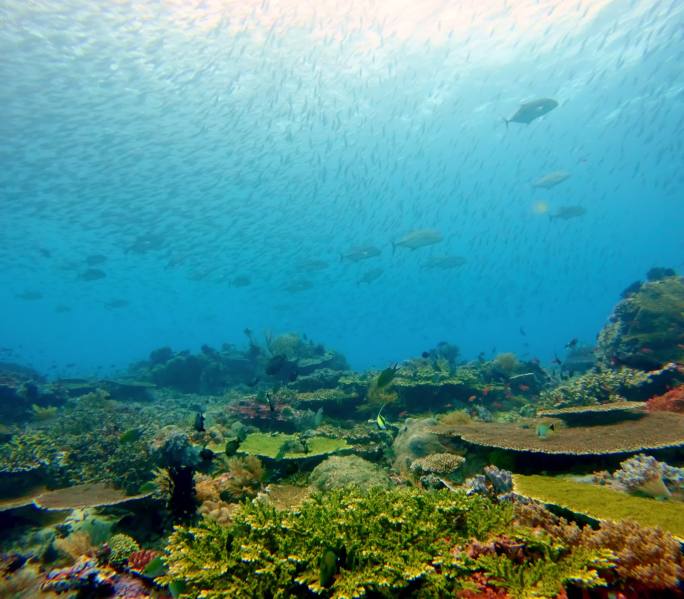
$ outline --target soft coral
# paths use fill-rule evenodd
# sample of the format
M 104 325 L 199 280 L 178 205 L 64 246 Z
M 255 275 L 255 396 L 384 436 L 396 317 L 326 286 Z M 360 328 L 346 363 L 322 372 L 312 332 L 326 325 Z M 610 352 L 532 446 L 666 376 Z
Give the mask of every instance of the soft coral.
M 650 398 L 646 403 L 646 406 L 649 412 L 660 411 L 669 411 L 673 412 L 684 413 L 684 385 L 681 385 L 661 395 Z

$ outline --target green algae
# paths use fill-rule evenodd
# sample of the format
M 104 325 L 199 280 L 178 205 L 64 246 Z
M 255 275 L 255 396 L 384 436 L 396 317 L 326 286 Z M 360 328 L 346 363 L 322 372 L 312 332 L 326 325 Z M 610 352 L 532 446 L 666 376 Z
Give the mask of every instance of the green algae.
M 306 439 L 308 448 L 308 452 L 287 449 L 288 445 L 296 446 L 299 436 L 286 434 L 250 433 L 240 445 L 239 451 L 246 454 L 277 460 L 298 460 L 327 455 L 350 448 L 346 440 L 317 436 Z
M 567 477 L 556 477 L 540 475 L 525 475 L 515 474 L 513 478 L 515 492 L 546 503 L 555 505 L 597 520 L 633 520 L 644 526 L 659 527 L 680 538 L 684 538 L 684 502 L 664 502 L 653 499 L 634 496 L 602 486 L 579 482 Z

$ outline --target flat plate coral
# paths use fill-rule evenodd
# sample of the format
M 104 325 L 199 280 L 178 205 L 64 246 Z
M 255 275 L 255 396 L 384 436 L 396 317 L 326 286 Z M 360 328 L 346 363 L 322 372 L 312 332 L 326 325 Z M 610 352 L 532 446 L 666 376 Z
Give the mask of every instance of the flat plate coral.
M 518 424 L 490 423 L 479 423 L 466 424 L 439 430 L 441 434 L 459 437 L 466 443 L 479 446 L 504 449 L 512 451 L 560 455 L 609 455 L 664 448 L 684 447 L 684 415 L 680 414 L 659 412 L 648 414 L 637 420 L 629 420 L 602 425 L 559 428 L 554 434 L 542 439 L 537 436 L 534 426 L 524 428 Z

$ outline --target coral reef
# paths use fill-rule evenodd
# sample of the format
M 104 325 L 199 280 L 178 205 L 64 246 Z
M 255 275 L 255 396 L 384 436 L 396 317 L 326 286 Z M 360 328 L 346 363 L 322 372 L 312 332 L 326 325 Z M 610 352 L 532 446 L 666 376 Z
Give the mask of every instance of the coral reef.
M 648 374 L 641 371 L 624 367 L 617 370 L 606 369 L 589 371 L 550 390 L 543 390 L 540 394 L 538 405 L 551 409 L 602 404 L 610 402 L 624 402 L 627 395 L 631 395 L 634 389 L 648 381 Z
M 415 460 L 436 453 L 444 453 L 448 449 L 440 441 L 438 436 L 433 429 L 437 422 L 433 419 L 419 419 L 407 418 L 394 441 L 392 448 L 394 458 L 393 467 L 400 472 L 409 472 L 410 466 Z
M 322 491 L 326 491 L 350 485 L 357 489 L 366 490 L 373 487 L 387 488 L 390 484 L 390 480 L 386 471 L 379 466 L 357 456 L 331 456 L 316 466 L 310 474 L 309 481 L 314 488 Z
M 444 486 L 446 481 L 455 482 L 463 479 L 461 469 L 466 460 L 463 457 L 452 453 L 435 453 L 422 458 L 418 458 L 411 463 L 409 470 L 413 477 L 425 488 L 440 488 Z
M 611 316 L 609 322 L 599 334 L 596 351 L 598 362 L 605 367 L 614 367 L 618 363 L 645 370 L 657 368 L 668 362 L 684 362 L 684 277 L 672 276 L 662 279 L 645 283 L 637 290 L 618 303 Z
M 328 596 L 361 596 L 374 593 L 384 594 L 415 593 L 419 596 L 437 596 L 455 588 L 465 559 L 451 551 L 458 538 L 463 542 L 502 532 L 511 519 L 511 510 L 504 506 L 496 506 L 485 500 L 454 493 L 426 493 L 408 489 L 388 491 L 376 488 L 362 494 L 349 487 L 321 495 L 314 495 L 293 512 L 281 512 L 259 503 L 243 505 L 232 526 L 225 528 L 207 521 L 189 529 L 178 529 L 171 537 L 168 548 L 169 571 L 163 581 L 183 580 L 189 593 L 206 597 L 296 596 L 307 590 Z
M 603 486 L 578 482 L 568 477 L 556 477 L 540 475 L 526 475 L 514 474 L 513 479 L 514 493 L 549 504 L 558 506 L 576 514 L 581 514 L 597 521 L 634 520 L 643 526 L 660 528 L 680 538 L 684 538 L 684 505 L 680 502 L 657 502 L 653 499 L 634 496 Z
M 343 439 L 338 439 L 319 436 L 310 436 L 278 434 L 252 433 L 241 443 L 239 450 L 243 453 L 277 461 L 284 460 L 298 460 L 320 458 L 348 448 L 347 442 Z
M 613 488 L 635 494 L 658 498 L 675 498 L 680 499 L 684 498 L 684 468 L 673 467 L 650 456 L 640 454 L 620 463 L 620 468 L 611 475 L 607 473 L 600 478 L 599 484 L 612 484 Z
M 603 522 L 599 530 L 584 529 L 580 543 L 585 547 L 599 549 L 610 549 L 615 555 L 615 573 L 620 581 L 618 586 L 642 593 L 646 597 L 650 591 L 676 589 L 684 572 L 684 561 L 679 544 L 671 535 L 658 528 L 643 527 L 629 519 L 618 522 Z
M 496 448 L 514 452 L 524 452 L 532 454 L 588 456 L 635 453 L 651 449 L 684 447 L 684 415 L 670 413 L 654 412 L 636 420 L 627 420 L 600 425 L 557 428 L 552 435 L 542 438 L 535 431 L 535 423 L 512 424 L 494 423 L 478 423 L 449 427 L 441 427 L 434 429 L 445 437 L 456 437 L 472 446 L 482 448 Z
M 140 550 L 138 543 L 131 537 L 127 535 L 119 533 L 112 536 L 107 543 L 109 550 L 109 561 L 113 564 L 122 564 L 127 562 L 131 554 Z

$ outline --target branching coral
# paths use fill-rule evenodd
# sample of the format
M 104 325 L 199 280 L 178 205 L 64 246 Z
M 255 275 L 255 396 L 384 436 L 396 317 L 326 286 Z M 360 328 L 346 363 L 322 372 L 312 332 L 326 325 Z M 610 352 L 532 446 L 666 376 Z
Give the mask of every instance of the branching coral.
M 123 534 L 114 534 L 107 543 L 110 550 L 109 557 L 109 561 L 115 564 L 127 562 L 128 559 L 131 554 L 140 550 L 138 543 L 130 536 Z
M 228 462 L 228 476 L 225 480 L 220 493 L 221 499 L 236 501 L 246 498 L 255 497 L 261 488 L 266 475 L 266 472 L 261 461 L 255 456 L 250 455 L 246 457 L 237 457 L 231 458 Z
M 281 512 L 262 504 L 244 504 L 231 527 L 221 527 L 207 520 L 191 529 L 180 528 L 172 535 L 168 549 L 169 572 L 163 581 L 184 580 L 191 595 L 200 594 L 208 599 L 222 597 L 296 596 L 308 590 L 319 594 L 352 597 L 374 592 L 384 596 L 415 592 L 417 596 L 444 596 L 458 587 L 457 579 L 464 566 L 464 558 L 451 552 L 454 540 L 501 533 L 512 517 L 509 507 L 455 493 L 426 493 L 409 489 L 388 491 L 375 488 L 364 495 L 348 488 L 321 495 L 315 495 L 294 512 Z M 332 575 L 323 576 L 322 559 L 330 551 Z
M 622 368 L 618 370 L 602 370 L 590 371 L 578 377 L 572 379 L 553 389 L 541 391 L 539 405 L 548 408 L 559 408 L 573 406 L 602 404 L 608 402 L 621 402 L 625 400 L 624 394 L 632 388 L 637 387 L 648 381 L 648 373 L 627 368 Z
M 631 521 L 624 520 L 617 522 L 604 522 L 596 532 L 586 527 L 582 534 L 581 545 L 593 549 L 610 549 L 617 555 L 616 572 L 620 579 L 621 586 L 646 592 L 656 590 L 675 589 L 684 572 L 684 559 L 680 553 L 679 544 L 671 535 L 658 528 L 648 528 Z

